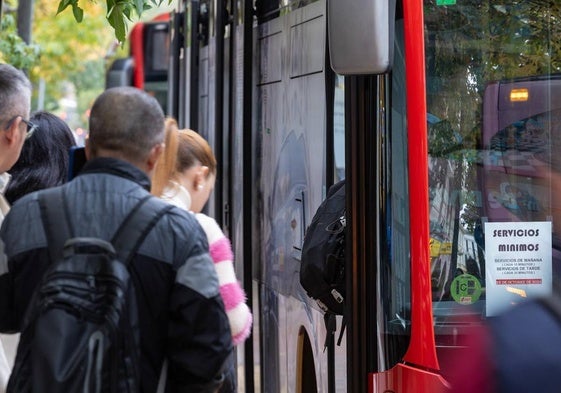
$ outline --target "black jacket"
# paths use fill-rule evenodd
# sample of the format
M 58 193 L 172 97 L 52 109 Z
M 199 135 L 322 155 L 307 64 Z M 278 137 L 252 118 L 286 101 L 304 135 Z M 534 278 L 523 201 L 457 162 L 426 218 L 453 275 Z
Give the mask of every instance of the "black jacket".
M 141 392 L 155 392 L 164 359 L 168 361 L 167 391 L 199 392 L 213 390 L 204 386 L 220 377 L 221 367 L 231 352 L 232 346 L 228 321 L 220 295 L 217 275 L 208 251 L 206 236 L 194 216 L 174 206 L 156 225 L 147 236 L 130 265 L 138 301 L 141 349 Z M 124 161 L 108 158 L 97 158 L 88 162 L 78 177 L 63 186 L 74 230 L 74 236 L 90 236 L 110 239 L 125 217 L 141 198 L 147 195 L 150 184 L 148 177 L 140 170 Z M 0 332 L 14 332 L 20 330 L 23 316 L 33 291 L 50 261 L 45 235 L 38 204 L 37 193 L 32 193 L 17 201 L 4 220 L 0 233 L 5 249 L 5 255 L 0 254 Z

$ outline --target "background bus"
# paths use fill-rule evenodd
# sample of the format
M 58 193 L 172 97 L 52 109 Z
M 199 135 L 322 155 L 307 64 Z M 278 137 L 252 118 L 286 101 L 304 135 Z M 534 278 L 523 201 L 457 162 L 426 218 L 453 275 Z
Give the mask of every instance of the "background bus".
M 126 58 L 121 58 L 112 62 L 106 76 L 106 88 L 125 85 L 132 86 L 149 91 L 159 102 L 167 112 L 168 100 L 168 79 L 170 55 L 170 13 L 163 13 L 149 21 L 136 23 L 132 28 L 128 38 L 129 52 L 130 56 Z
M 336 2 L 276 0 L 234 2 L 183 0 L 171 19 L 167 111 L 183 125 L 197 130 L 211 142 L 221 166 L 214 198 L 207 209 L 224 225 L 234 245 L 239 277 L 243 279 L 256 319 L 252 339 L 237 351 L 241 392 L 435 392 L 446 388 L 451 364 L 446 361 L 451 352 L 460 350 L 462 337 L 487 317 L 487 306 L 499 299 L 496 291 L 488 291 L 489 242 L 485 230 L 493 225 L 524 225 L 547 222 L 547 216 L 524 218 L 493 211 L 491 192 L 501 188 L 500 176 L 512 176 L 490 161 L 500 145 L 500 132 L 509 124 L 534 117 L 545 131 L 557 127 L 555 94 L 561 53 L 556 37 L 561 33 L 560 6 L 551 2 L 418 0 Z M 344 175 L 347 180 L 348 243 L 347 322 L 344 345 L 324 352 L 325 329 L 321 312 L 299 286 L 299 251 L 306 228 L 329 186 Z M 504 91 L 516 86 L 521 76 L 530 81 L 529 89 L 540 86 L 539 100 L 517 105 L 505 100 Z M 543 183 L 537 195 L 549 195 L 550 185 Z M 550 151 L 553 140 L 543 140 Z M 550 235 L 542 230 L 543 242 Z

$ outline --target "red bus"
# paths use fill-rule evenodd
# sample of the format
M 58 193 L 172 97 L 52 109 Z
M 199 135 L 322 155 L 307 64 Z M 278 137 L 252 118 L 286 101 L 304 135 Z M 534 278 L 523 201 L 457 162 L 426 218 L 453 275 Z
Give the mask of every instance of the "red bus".
M 531 262 L 504 262 L 498 253 L 527 252 L 544 260 L 532 250 L 510 250 L 513 244 L 496 241 L 489 233 L 533 235 L 538 224 L 540 248 L 552 237 L 550 205 L 541 203 L 541 215 L 527 216 L 491 212 L 502 182 L 491 159 L 500 148 L 500 131 L 512 123 L 533 117 L 541 130 L 557 127 L 554 73 L 561 67 L 557 37 L 561 29 L 560 8 L 548 2 L 457 0 L 397 0 L 393 1 L 279 0 L 239 1 L 181 0 L 170 22 L 167 98 L 167 113 L 177 118 L 182 126 L 197 130 L 211 142 L 221 166 L 215 192 L 207 211 L 223 224 L 234 243 L 237 273 L 243 281 L 255 319 L 252 338 L 237 350 L 239 388 L 245 392 L 433 392 L 448 390 L 449 367 L 463 367 L 445 361 L 461 348 L 462 338 L 507 303 L 505 292 L 521 298 L 533 289 L 508 283 L 518 280 L 547 290 L 549 270 L 540 271 L 538 279 L 506 272 Z M 345 176 L 347 191 L 347 262 L 346 327 L 341 345 L 327 335 L 321 310 L 306 296 L 299 282 L 299 254 L 306 228 L 330 185 Z M 539 101 L 529 85 L 527 106 L 504 102 L 504 91 L 515 86 L 519 77 L 540 81 Z M 551 184 L 526 182 L 524 191 L 533 195 L 550 195 Z M 542 138 L 544 151 L 550 151 L 555 138 Z M 495 89 L 498 80 L 504 88 Z

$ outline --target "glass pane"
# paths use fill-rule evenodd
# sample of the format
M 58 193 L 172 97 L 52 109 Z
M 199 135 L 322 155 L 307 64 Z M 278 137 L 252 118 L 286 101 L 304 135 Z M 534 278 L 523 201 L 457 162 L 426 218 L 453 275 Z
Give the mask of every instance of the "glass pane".
M 386 370 L 392 367 L 402 358 L 409 344 L 411 312 L 411 292 L 409 218 L 407 140 L 405 62 L 403 19 L 396 21 L 394 55 L 394 64 L 392 68 L 391 78 L 380 77 L 380 97 L 388 97 L 391 103 L 391 109 L 388 114 L 390 127 L 386 128 L 387 132 L 379 138 L 383 151 L 382 170 L 387 181 L 383 187 L 385 194 L 380 202 L 381 208 L 379 233 L 381 250 L 379 262 L 380 302 L 376 307 L 378 318 L 383 320 L 381 335 L 377 338 L 379 355 L 378 364 L 379 370 Z M 389 89 L 386 94 L 386 85 Z
M 150 48 L 151 49 L 149 58 L 150 62 L 147 66 L 149 70 L 154 71 L 166 71 L 166 73 L 168 69 L 169 55 L 169 35 L 167 30 L 162 29 L 155 31 L 151 37 Z
M 425 23 L 429 158 L 429 184 L 432 288 L 436 338 L 439 349 L 453 346 L 470 322 L 478 322 L 530 297 L 550 292 L 552 272 L 558 268 L 554 263 L 557 233 L 551 229 L 558 219 L 553 189 L 556 185 L 559 156 L 551 153 L 560 139 L 561 101 L 555 94 L 561 94 L 561 79 L 557 74 L 561 65 L 561 54 L 559 42 L 561 7 L 556 1 L 492 1 L 468 0 L 445 6 L 434 0 L 424 0 Z
M 335 78 L 334 103 L 334 120 L 333 124 L 334 140 L 334 162 L 335 166 L 334 175 L 335 177 L 334 184 L 345 178 L 345 116 L 344 107 L 345 109 L 344 100 L 345 95 L 344 86 L 344 77 L 340 75 L 336 75 Z

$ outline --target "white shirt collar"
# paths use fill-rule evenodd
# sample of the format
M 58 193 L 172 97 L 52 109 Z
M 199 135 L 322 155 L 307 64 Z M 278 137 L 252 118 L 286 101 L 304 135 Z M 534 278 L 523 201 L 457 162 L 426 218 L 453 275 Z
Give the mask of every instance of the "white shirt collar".
M 3 172 L 5 173 L 0 174 L 0 194 L 4 194 L 5 190 L 6 189 L 11 177 L 8 172 Z
M 171 184 L 163 191 L 161 198 L 182 209 L 189 211 L 191 204 L 191 198 L 189 193 L 185 187 L 180 184 L 176 182 L 170 181 Z

